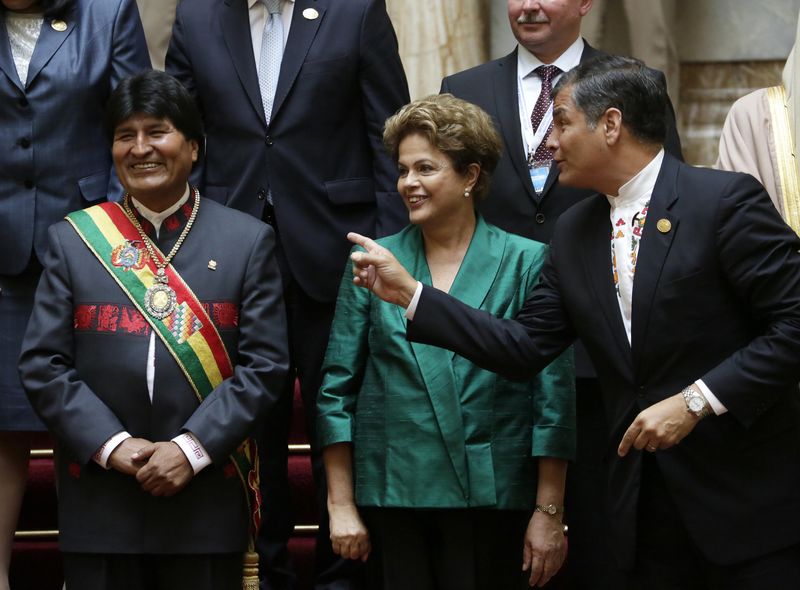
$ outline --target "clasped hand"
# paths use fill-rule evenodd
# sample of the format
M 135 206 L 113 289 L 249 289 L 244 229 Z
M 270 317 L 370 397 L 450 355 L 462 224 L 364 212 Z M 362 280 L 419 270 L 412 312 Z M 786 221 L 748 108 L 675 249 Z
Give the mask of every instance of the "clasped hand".
M 173 442 L 158 442 L 154 443 L 146 439 L 130 437 L 119 444 L 109 457 L 108 462 L 111 468 L 127 475 L 135 476 L 144 491 L 154 496 L 173 496 L 187 485 L 193 476 L 193 470 L 188 460 L 178 445 Z

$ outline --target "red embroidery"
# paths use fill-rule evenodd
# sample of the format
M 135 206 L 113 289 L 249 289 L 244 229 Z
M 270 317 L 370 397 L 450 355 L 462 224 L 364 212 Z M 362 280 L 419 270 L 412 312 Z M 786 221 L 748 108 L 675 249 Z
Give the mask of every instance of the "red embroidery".
M 97 331 L 104 332 L 116 332 L 117 330 L 119 313 L 119 306 L 113 305 L 101 305 L 99 308 Z
M 164 220 L 164 226 L 166 230 L 172 232 L 176 230 L 181 225 L 181 221 L 176 215 L 171 215 Z
M 210 315 L 213 322 L 221 329 L 238 327 L 238 306 L 232 303 L 226 302 L 211 303 L 211 311 Z
M 74 328 L 77 330 L 90 330 L 96 320 L 97 306 L 93 305 L 81 305 L 76 308 L 74 312 Z
M 141 313 L 135 308 L 125 306 L 121 308 L 120 312 L 119 329 L 132 334 L 145 336 L 149 335 L 151 328 Z
M 106 332 L 119 332 L 137 336 L 149 336 L 152 328 L 138 309 L 131 305 L 105 304 L 86 304 L 76 306 L 73 313 L 73 323 L 75 331 Z M 218 329 L 234 329 L 238 327 L 238 306 L 229 302 L 203 302 L 203 307 Z

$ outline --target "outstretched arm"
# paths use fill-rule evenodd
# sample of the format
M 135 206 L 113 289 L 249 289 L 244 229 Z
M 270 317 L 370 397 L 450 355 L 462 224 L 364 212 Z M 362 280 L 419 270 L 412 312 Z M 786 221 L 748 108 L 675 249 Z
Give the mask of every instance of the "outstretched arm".
M 408 323 L 407 336 L 409 340 L 450 349 L 481 367 L 515 380 L 527 380 L 539 372 L 574 341 L 575 335 L 562 303 L 558 290 L 558 279 L 551 250 L 542 274 L 542 280 L 513 320 L 499 319 L 484 311 L 477 310 L 430 286 L 423 287 L 412 321 Z M 407 308 L 413 298 L 417 288 L 417 282 L 387 249 L 360 234 L 350 233 L 347 238 L 364 248 L 366 252 L 355 252 L 350 256 L 353 263 L 354 283 L 369 290 L 385 301 Z

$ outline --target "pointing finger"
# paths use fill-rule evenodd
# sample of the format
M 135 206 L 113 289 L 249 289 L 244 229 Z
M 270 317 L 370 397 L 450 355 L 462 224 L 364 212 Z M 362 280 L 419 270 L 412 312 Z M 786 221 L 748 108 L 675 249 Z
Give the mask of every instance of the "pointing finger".
M 367 237 L 362 235 L 355 232 L 349 232 L 347 235 L 347 239 L 353 243 L 363 247 L 368 251 L 372 251 L 379 247 L 375 241 Z

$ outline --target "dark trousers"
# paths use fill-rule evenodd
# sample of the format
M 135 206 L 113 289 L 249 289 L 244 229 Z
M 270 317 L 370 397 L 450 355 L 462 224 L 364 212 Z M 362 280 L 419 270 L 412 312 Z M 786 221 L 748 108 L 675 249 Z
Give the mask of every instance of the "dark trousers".
M 569 548 L 566 567 L 569 590 L 618 590 L 625 587 L 627 576 L 619 567 L 611 551 L 610 522 L 606 507 L 608 430 L 599 383 L 595 378 L 578 378 L 576 382 L 577 400 L 576 416 L 577 428 L 577 442 L 576 461 L 568 467 L 566 486 L 566 521 L 569 526 Z
M 521 590 L 527 587 L 528 575 L 521 571 L 524 535 L 530 515 L 523 511 L 476 509 L 445 509 L 363 508 L 361 512 L 367 524 L 373 544 L 373 551 L 368 561 L 370 587 L 390 590 Z
M 295 376 L 299 380 L 303 402 L 307 434 L 312 447 L 312 463 L 319 527 L 316 542 L 314 589 L 356 590 L 364 587 L 363 568 L 360 563 L 342 559 L 333 553 L 330 542 L 327 506 L 327 484 L 320 450 L 315 443 L 316 423 L 316 400 L 321 382 L 321 371 L 336 303 L 319 302 L 305 294 L 292 277 L 279 243 L 278 258 L 284 283 L 284 296 L 287 314 L 291 368 L 285 389 L 278 404 L 272 409 L 261 428 L 258 438 L 261 459 L 262 527 L 258 542 L 258 550 L 261 557 L 261 590 L 290 590 L 296 587 L 296 578 L 286 544 L 293 531 L 294 521 L 288 477 L 288 458 L 287 445 L 290 425 Z
M 631 588 L 637 590 L 788 590 L 797 588 L 800 584 L 800 544 L 789 547 L 739 563 L 723 566 L 709 562 L 696 546 L 681 519 L 655 459 L 652 455 L 644 454 L 637 526 L 637 557 Z M 770 518 L 767 510 L 764 518 Z
M 242 552 L 226 554 L 157 555 L 104 554 L 74 553 L 65 552 L 63 556 L 66 587 L 70 590 L 174 590 L 178 589 L 205 590 L 242 590 L 243 556 Z

